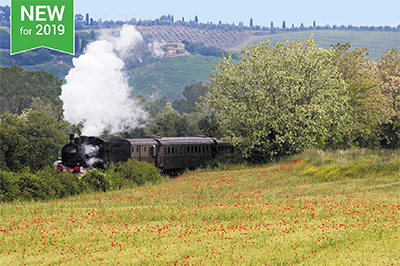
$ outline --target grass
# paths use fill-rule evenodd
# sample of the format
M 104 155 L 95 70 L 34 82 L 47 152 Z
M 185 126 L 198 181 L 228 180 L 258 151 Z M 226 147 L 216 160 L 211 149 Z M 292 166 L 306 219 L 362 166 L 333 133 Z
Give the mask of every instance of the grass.
M 400 192 L 400 174 L 398 169 L 386 170 L 388 165 L 400 164 L 398 152 L 373 152 L 362 150 L 351 150 L 344 152 L 319 152 L 311 151 L 279 163 L 237 170 L 203 171 L 190 172 L 157 185 L 140 187 L 135 189 L 93 194 L 48 202 L 18 202 L 0 205 L 0 265 L 94 265 L 249 265 L 400 265 Z M 365 161 L 371 163 L 372 168 L 355 178 L 341 175 L 339 170 L 336 176 L 327 181 L 305 171 L 314 167 L 322 169 L 335 165 L 345 165 L 354 166 Z

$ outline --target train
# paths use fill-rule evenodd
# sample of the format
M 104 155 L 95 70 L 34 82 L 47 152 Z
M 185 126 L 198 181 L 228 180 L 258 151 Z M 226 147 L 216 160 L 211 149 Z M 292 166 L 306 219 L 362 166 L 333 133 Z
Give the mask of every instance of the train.
M 111 163 L 123 162 L 132 159 L 140 161 L 145 161 L 153 164 L 164 172 L 188 169 L 193 169 L 204 166 L 219 154 L 228 152 L 232 153 L 234 150 L 232 145 L 225 141 L 211 137 L 153 137 L 126 139 L 110 139 L 92 136 L 82 136 L 76 137 L 70 134 L 70 141 L 61 149 L 61 160 L 57 161 L 55 166 L 61 171 L 68 171 L 76 173 L 84 173 L 87 169 L 96 168 L 102 168 Z

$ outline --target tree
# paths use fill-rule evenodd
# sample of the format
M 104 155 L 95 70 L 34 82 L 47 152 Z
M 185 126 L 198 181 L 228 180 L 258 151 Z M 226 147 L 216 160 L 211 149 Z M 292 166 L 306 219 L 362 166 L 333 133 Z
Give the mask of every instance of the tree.
M 352 123 L 348 130 L 348 140 L 352 143 L 360 147 L 375 147 L 379 146 L 380 140 L 380 129 L 381 124 L 387 122 L 392 113 L 386 97 L 382 92 L 376 71 L 376 63 L 367 59 L 368 53 L 366 48 L 357 48 L 350 51 L 351 46 L 349 43 L 343 44 L 338 44 L 331 46 L 335 54 L 335 60 L 332 62 L 337 66 L 349 88 L 348 93 L 350 99 Z
M 44 167 L 53 163 L 57 158 L 58 153 L 67 140 L 66 131 L 67 127 L 67 123 L 51 115 L 47 114 L 43 111 L 32 110 L 24 112 L 20 115 L 5 113 L 0 118 L 0 169 L 4 170 L 19 171 L 26 167 L 36 171 Z
M 392 115 L 387 123 L 382 125 L 382 141 L 381 143 L 382 147 L 391 148 L 400 148 L 400 54 L 395 48 L 386 52 L 384 56 L 379 60 L 377 65 L 381 91 L 387 97 L 389 106 L 392 110 Z
M 9 32 L 3 29 L 0 29 L 0 49 L 10 49 L 10 34 L 8 33 Z
M 349 108 L 346 84 L 341 77 L 338 68 L 332 64 L 334 54 L 332 49 L 317 48 L 312 36 L 311 37 L 303 42 L 282 42 L 271 46 L 271 42 L 263 42 L 249 49 L 243 49 L 239 57 L 240 63 L 231 62 L 233 56 L 224 57 L 216 67 L 210 78 L 209 92 L 203 105 L 203 109 L 213 111 L 219 122 L 220 129 L 228 141 L 238 147 L 243 153 L 244 157 L 265 160 L 277 156 L 296 153 L 310 147 L 324 147 L 327 140 L 339 142 L 349 121 Z
M 196 103 L 200 102 L 200 97 L 204 96 L 207 90 L 207 87 L 201 82 L 193 84 L 189 85 L 186 85 L 183 94 L 185 98 L 186 99 L 175 100 L 172 105 L 172 106 L 175 110 L 179 111 L 180 114 L 187 113 L 192 113 L 195 111 Z
M 21 68 L 15 65 L 11 67 L 0 67 L 0 114 L 7 112 L 12 113 L 21 114 L 23 109 L 30 108 L 32 107 L 33 99 L 39 97 L 44 104 L 51 104 L 54 108 L 54 115 L 61 118 L 62 112 L 62 103 L 59 97 L 61 90 L 62 80 L 50 73 L 42 71 L 25 71 Z M 46 49 L 45 54 L 49 52 Z

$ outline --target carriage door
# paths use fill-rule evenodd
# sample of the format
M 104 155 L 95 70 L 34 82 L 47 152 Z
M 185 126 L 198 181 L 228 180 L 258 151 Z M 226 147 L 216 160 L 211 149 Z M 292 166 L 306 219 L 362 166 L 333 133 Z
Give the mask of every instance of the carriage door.
M 141 159 L 141 146 L 139 145 L 132 145 L 132 149 L 131 154 L 132 159 L 134 159 L 140 161 Z

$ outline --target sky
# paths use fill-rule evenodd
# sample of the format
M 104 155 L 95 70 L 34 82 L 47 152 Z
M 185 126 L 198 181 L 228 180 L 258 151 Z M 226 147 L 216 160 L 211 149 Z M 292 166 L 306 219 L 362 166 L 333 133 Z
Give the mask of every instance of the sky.
M 200 23 L 216 23 L 220 22 L 229 24 L 242 22 L 248 26 L 252 17 L 254 25 L 270 26 L 272 21 L 279 28 L 284 20 L 288 27 L 292 25 L 298 26 L 302 23 L 306 26 L 311 26 L 314 20 L 320 26 L 330 25 L 377 26 L 386 26 L 397 27 L 400 23 L 400 0 L 280 0 L 178 0 L 75 0 L 75 13 L 84 15 L 88 13 L 92 19 L 112 20 L 149 19 L 153 20 L 163 15 L 173 15 L 175 20 L 181 20 L 183 16 L 186 21 L 193 20 L 197 14 Z M 0 0 L 0 6 L 10 5 L 11 0 Z

